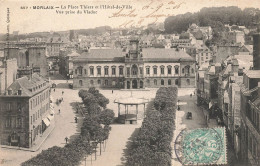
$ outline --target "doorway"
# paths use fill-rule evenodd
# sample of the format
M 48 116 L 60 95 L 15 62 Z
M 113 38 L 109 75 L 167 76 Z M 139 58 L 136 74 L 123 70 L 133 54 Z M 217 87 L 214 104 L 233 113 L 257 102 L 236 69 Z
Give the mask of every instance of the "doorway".
M 137 80 L 133 80 L 132 83 L 132 87 L 133 89 L 137 89 Z

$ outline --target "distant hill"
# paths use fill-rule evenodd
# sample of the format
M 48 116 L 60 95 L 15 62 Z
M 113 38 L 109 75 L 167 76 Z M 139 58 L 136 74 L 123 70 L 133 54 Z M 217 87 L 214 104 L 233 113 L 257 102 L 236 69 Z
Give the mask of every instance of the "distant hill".
M 210 26 L 213 28 L 218 28 L 218 30 L 223 30 L 225 24 L 234 25 L 243 25 L 247 27 L 254 27 L 255 23 L 259 23 L 260 21 L 260 10 L 257 8 L 246 8 L 243 10 L 239 8 L 234 6 L 229 6 L 231 7 L 218 7 L 202 8 L 199 12 L 193 13 L 187 13 L 174 16 L 167 17 L 164 23 L 165 31 L 167 33 L 180 33 L 187 30 L 189 26 L 193 23 L 195 23 L 200 26 Z
M 49 32 L 36 32 L 25 34 L 19 34 L 19 39 L 32 38 L 38 37 L 41 38 L 47 38 L 51 36 L 58 36 L 56 37 L 67 35 L 69 34 L 69 30 L 67 31 L 56 31 L 52 34 Z M 82 35 L 92 35 L 101 34 L 107 32 L 109 32 L 112 28 L 109 26 L 102 26 L 100 27 L 93 28 L 87 29 L 82 29 L 74 30 L 77 34 Z M 6 34 L 0 34 L 0 41 L 5 41 L 6 39 Z M 17 36 L 10 34 L 9 38 L 11 41 L 16 40 L 17 40 Z

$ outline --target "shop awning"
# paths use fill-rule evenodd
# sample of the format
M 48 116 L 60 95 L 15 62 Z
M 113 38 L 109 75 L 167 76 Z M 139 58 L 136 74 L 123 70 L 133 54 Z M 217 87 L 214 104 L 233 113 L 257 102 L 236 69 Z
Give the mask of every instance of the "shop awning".
M 54 116 L 49 114 L 47 117 L 49 120 L 50 122 L 54 117 Z
M 48 118 L 44 118 L 43 121 L 46 126 L 49 126 L 50 124 L 50 120 L 49 122 Z

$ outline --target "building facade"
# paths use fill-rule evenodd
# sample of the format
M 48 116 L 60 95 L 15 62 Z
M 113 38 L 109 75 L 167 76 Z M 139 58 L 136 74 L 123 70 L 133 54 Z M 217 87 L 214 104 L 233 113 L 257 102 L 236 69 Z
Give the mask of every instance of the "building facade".
M 7 93 L 3 95 L 0 95 L 0 121 L 1 125 L 0 131 L 1 141 L 1 145 L 12 146 L 17 146 L 26 148 L 30 148 L 36 143 L 39 138 L 46 130 L 50 125 L 54 125 L 54 118 L 53 112 L 50 112 L 50 88 L 49 83 L 37 74 L 35 73 L 28 78 L 26 76 L 18 79 L 10 85 L 7 89 Z
M 1 65 L 0 68 L 0 94 L 1 94 L 5 93 L 5 89 L 8 87 L 16 80 L 17 76 L 17 60 L 15 59 L 9 59 L 7 60 L 6 61 L 6 68 L 5 67 L 5 62 L 2 67 Z M 5 68 L 6 70 L 5 72 Z
M 91 87 L 106 88 L 138 89 L 148 87 L 152 88 L 176 85 L 180 87 L 195 87 L 195 60 L 182 50 L 176 49 L 159 49 L 153 48 L 141 49 L 137 40 L 131 40 L 130 43 L 129 50 L 125 52 L 118 49 L 102 49 L 90 50 L 87 54 L 76 57 L 73 61 L 73 88 L 87 88 Z

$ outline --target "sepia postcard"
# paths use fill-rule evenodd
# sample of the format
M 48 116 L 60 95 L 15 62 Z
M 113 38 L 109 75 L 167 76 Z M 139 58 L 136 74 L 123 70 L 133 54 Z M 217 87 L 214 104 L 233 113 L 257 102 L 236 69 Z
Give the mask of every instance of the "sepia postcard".
M 0 166 L 156 166 L 260 166 L 260 0 L 254 0 L 100 0 L 0 0 Z

